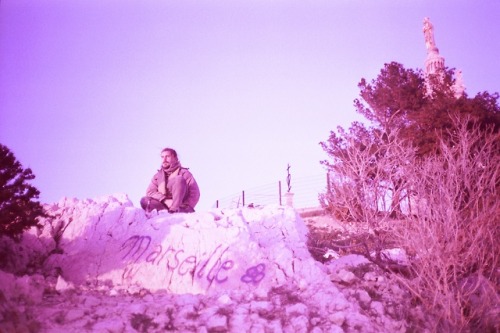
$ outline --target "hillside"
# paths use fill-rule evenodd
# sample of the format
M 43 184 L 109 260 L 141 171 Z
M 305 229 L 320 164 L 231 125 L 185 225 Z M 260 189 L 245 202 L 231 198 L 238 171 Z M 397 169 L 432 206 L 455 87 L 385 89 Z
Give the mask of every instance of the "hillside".
M 408 294 L 388 275 L 361 255 L 340 255 L 338 251 L 330 251 L 321 259 L 321 251 L 312 251 L 311 235 L 341 226 L 319 212 L 297 212 L 290 207 L 271 206 L 202 212 L 191 214 L 145 213 L 131 203 L 124 194 L 90 200 L 65 199 L 47 207 L 54 218 L 42 220 L 42 228 L 28 231 L 19 244 L 2 238 L 0 250 L 4 259 L 0 273 L 1 332 L 313 332 L 406 332 L 410 327 L 407 318 L 419 318 L 418 310 L 410 307 Z

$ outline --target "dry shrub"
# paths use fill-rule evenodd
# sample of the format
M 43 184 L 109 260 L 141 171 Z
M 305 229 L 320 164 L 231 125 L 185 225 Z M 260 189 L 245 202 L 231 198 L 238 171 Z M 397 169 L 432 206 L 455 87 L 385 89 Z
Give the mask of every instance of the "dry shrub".
M 375 150 L 352 149 L 346 157 L 347 163 L 336 165 L 333 171 L 338 175 L 331 180 L 329 191 L 321 196 L 325 205 L 332 213 L 341 212 L 359 225 L 361 230 L 368 230 L 376 235 L 384 228 L 384 233 L 390 233 L 399 247 L 404 248 L 411 257 L 410 275 L 393 274 L 412 292 L 415 303 L 421 306 L 425 314 L 426 328 L 436 332 L 500 332 L 500 302 L 499 292 L 500 270 L 500 202 L 499 198 L 500 174 L 500 134 L 492 129 L 485 129 L 471 123 L 468 119 L 462 120 L 455 119 L 446 141 L 441 142 L 440 155 L 417 159 L 413 150 L 407 147 L 399 140 L 396 132 L 381 139 Z M 388 217 L 398 216 L 397 222 Z
M 345 133 L 347 140 L 351 142 L 350 146 L 344 150 L 341 163 L 337 163 L 329 166 L 328 188 L 326 193 L 320 194 L 319 199 L 324 209 L 336 218 L 343 221 L 354 222 L 358 228 L 366 227 L 364 231 L 378 226 L 392 216 L 397 216 L 401 214 L 401 204 L 407 195 L 407 188 L 404 170 L 415 158 L 415 150 L 401 144 L 398 140 L 399 132 L 395 130 L 389 133 L 383 133 L 375 130 L 372 142 L 358 142 Z
M 500 182 L 500 135 L 490 130 L 485 133 L 477 126 L 468 127 L 467 122 L 455 120 L 454 130 L 450 132 L 451 142 L 441 144 L 441 154 L 412 164 L 413 168 L 407 168 L 408 184 L 414 193 L 411 208 L 412 213 L 404 228 L 393 229 L 403 248 L 414 255 L 412 267 L 413 279 L 403 281 L 432 318 L 433 331 L 455 331 L 494 332 L 500 330 L 500 326 L 498 314 L 500 305 L 499 293 L 500 231 L 500 203 L 498 193 Z

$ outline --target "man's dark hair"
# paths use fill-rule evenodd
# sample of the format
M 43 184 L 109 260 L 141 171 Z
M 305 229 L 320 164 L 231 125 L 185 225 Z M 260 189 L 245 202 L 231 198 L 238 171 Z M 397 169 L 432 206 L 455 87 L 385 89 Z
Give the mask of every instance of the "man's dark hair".
M 164 153 L 162 152 L 168 151 L 176 158 L 178 158 L 177 153 L 174 149 L 170 148 L 165 148 L 160 152 Z

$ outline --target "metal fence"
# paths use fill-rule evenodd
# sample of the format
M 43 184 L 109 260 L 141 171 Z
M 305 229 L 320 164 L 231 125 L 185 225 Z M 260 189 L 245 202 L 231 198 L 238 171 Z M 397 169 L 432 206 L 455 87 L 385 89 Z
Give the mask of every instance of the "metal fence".
M 272 204 L 286 205 L 285 195 L 288 189 L 287 183 L 283 181 L 276 181 L 278 182 L 266 184 L 256 187 L 242 190 L 241 192 L 217 200 L 213 206 L 223 208 L 237 208 L 245 206 L 260 206 Z M 293 193 L 293 206 L 297 208 L 319 207 L 318 194 L 326 192 L 327 174 L 320 174 L 299 178 L 294 178 L 291 183 L 291 193 Z

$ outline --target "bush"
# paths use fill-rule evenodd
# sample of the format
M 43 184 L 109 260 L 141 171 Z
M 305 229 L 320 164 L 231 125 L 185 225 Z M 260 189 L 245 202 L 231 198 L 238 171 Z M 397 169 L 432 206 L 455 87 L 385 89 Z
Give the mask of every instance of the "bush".
M 13 153 L 5 146 L 0 143 L 0 236 L 8 236 L 15 239 L 19 237 L 22 232 L 33 226 L 37 226 L 37 217 L 46 216 L 42 206 L 38 201 L 34 201 L 39 197 L 40 192 L 28 182 L 36 177 L 29 168 L 23 169 L 19 161 L 17 161 Z
M 500 298 L 498 294 L 500 258 L 500 214 L 499 188 L 500 184 L 500 133 L 494 132 L 492 127 L 489 131 L 480 130 L 478 125 L 468 128 L 469 122 L 454 120 L 454 129 L 449 132 L 450 141 L 446 145 L 441 141 L 441 154 L 424 160 L 420 163 L 412 163 L 412 167 L 407 169 L 406 178 L 413 194 L 410 201 L 411 215 L 407 218 L 405 228 L 393 228 L 394 234 L 398 237 L 400 246 L 414 255 L 411 268 L 414 279 L 404 281 L 415 297 L 433 317 L 435 331 L 462 331 L 467 329 L 477 332 L 492 332 L 500 330 L 500 323 L 496 322 L 500 308 Z
M 500 329 L 498 318 L 500 307 L 500 298 L 498 293 L 500 258 L 500 202 L 499 197 L 500 175 L 500 134 L 493 126 L 488 129 L 472 122 L 467 118 L 461 120 L 456 117 L 445 139 L 440 141 L 440 154 L 419 158 L 413 149 L 391 134 L 371 153 L 367 153 L 366 146 L 352 145 L 343 163 L 336 164 L 332 171 L 348 177 L 335 177 L 330 185 L 332 191 L 323 195 L 325 203 L 348 208 L 361 230 L 368 230 L 375 235 L 390 234 L 394 246 L 402 248 L 412 257 L 408 274 L 402 275 L 394 270 L 392 275 L 406 286 L 413 296 L 415 304 L 420 304 L 425 311 L 431 331 L 448 332 L 494 332 Z M 402 206 L 397 221 L 389 218 L 396 206 Z M 357 179 L 353 186 L 342 181 Z M 399 186 L 388 186 L 391 182 Z
M 406 178 L 404 177 L 405 169 L 415 158 L 415 150 L 400 142 L 398 129 L 386 133 L 373 129 L 369 130 L 359 125 L 355 125 L 348 134 L 340 129 L 340 135 L 333 141 L 334 132 L 328 142 L 322 145 L 327 152 L 337 149 L 332 146 L 341 146 L 342 152 L 334 159 L 333 163 L 322 161 L 329 168 L 327 192 L 320 195 L 320 200 L 323 207 L 333 215 L 344 220 L 362 222 L 359 226 L 364 225 L 375 227 L 379 220 L 384 220 L 392 216 L 401 215 L 401 202 L 407 194 Z
M 407 268 L 404 276 L 395 273 L 414 295 L 414 302 L 426 310 L 431 331 L 454 332 L 471 331 L 482 332 L 499 331 L 500 299 L 498 289 L 500 282 L 500 227 L 500 203 L 498 190 L 500 185 L 500 115 L 499 94 L 481 93 L 470 99 L 465 93 L 458 99 L 454 93 L 454 70 L 445 69 L 437 76 L 425 76 L 422 71 L 407 70 L 400 64 L 394 62 L 385 65 L 376 79 L 369 82 L 364 79 L 359 83 L 360 99 L 355 100 L 356 111 L 372 123 L 370 128 L 357 121 L 347 131 L 339 127 L 337 133 L 331 132 L 329 140 L 320 144 L 331 159 L 322 161 L 329 171 L 327 192 L 320 195 L 323 206 L 334 215 L 348 221 L 364 234 L 375 235 L 366 246 L 365 255 L 380 266 L 394 271 L 392 264 L 384 264 L 382 250 L 387 238 L 412 256 L 411 267 Z

